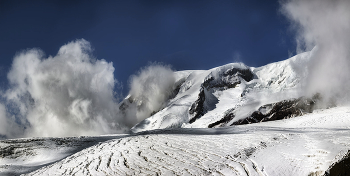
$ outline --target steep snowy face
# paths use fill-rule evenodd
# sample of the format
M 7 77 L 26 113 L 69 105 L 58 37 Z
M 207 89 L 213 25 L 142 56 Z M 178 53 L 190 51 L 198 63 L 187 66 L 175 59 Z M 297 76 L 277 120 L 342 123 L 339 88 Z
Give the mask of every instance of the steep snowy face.
M 223 91 L 229 89 L 234 88 L 243 81 L 247 82 L 251 81 L 254 77 L 254 75 L 249 68 L 244 65 L 240 65 L 236 64 L 237 65 L 224 66 L 213 71 L 206 77 L 201 87 L 200 92 L 197 99 L 191 106 L 189 113 L 191 117 L 189 123 L 192 123 L 204 115 L 209 111 L 215 109 L 218 102 L 218 98 L 213 94 L 218 91 Z
M 170 99 L 165 107 L 158 112 L 134 126 L 130 131 L 137 132 L 155 129 L 172 128 L 176 128 L 181 127 L 182 124 L 189 121 L 189 115 L 188 111 L 190 106 L 195 102 L 198 96 L 202 82 L 205 78 L 211 71 L 204 71 L 198 70 L 200 71 L 187 71 L 185 75 L 182 71 L 182 74 L 175 73 L 181 78 L 178 80 L 182 80 L 182 84 L 179 86 L 178 91 L 174 98 Z
M 154 129 L 175 128 L 204 128 L 230 125 L 235 122 L 248 117 L 261 106 L 284 100 L 301 97 L 300 90 L 303 84 L 302 79 L 306 74 L 306 64 L 312 54 L 312 51 L 297 55 L 289 59 L 257 68 L 249 67 L 241 63 L 233 63 L 207 70 L 195 71 L 184 71 L 177 73 L 179 82 L 177 91 L 173 98 L 169 100 L 164 108 L 133 127 L 130 131 L 137 132 Z
M 314 52 L 314 50 L 299 54 L 286 60 L 274 63 L 269 64 L 265 66 L 254 68 L 253 71 L 257 76 L 259 83 L 260 88 L 266 88 L 272 90 L 270 91 L 279 92 L 287 89 L 296 88 L 302 86 L 302 78 L 307 75 L 307 68 L 306 66 Z

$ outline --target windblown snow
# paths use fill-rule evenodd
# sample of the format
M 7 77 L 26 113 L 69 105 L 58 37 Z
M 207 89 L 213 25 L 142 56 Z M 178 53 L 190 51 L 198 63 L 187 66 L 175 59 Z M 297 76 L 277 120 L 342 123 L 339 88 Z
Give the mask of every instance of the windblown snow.
M 231 125 L 250 116 L 255 111 L 264 115 L 269 114 L 273 107 L 267 106 L 260 108 L 264 105 L 297 98 L 304 95 L 300 91 L 303 74 L 297 74 L 293 65 L 304 65 L 313 53 L 312 51 L 297 55 L 287 60 L 256 68 L 249 67 L 241 63 L 233 63 L 207 70 L 180 71 L 175 73 L 175 80 L 177 87 L 172 95 L 161 109 L 148 118 L 133 127 L 131 134 L 90 137 L 17 139 L 0 141 L 0 174 L 5 175 L 121 175 L 313 175 L 322 175 L 334 163 L 340 160 L 348 151 L 350 147 L 350 108 L 346 106 L 319 108 L 315 108 L 312 113 L 301 111 L 297 117 L 292 114 L 293 118 L 242 125 Z

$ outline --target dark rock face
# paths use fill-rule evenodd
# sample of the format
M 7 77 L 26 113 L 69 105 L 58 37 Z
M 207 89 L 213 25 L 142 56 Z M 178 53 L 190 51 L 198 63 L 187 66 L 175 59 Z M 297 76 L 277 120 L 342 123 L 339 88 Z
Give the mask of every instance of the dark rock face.
M 275 103 L 262 106 L 256 111 L 255 111 L 248 117 L 244 119 L 235 122 L 230 126 L 234 125 L 238 125 L 254 123 L 255 123 L 278 120 L 291 118 L 295 117 L 300 116 L 306 113 L 312 113 L 316 106 L 316 104 L 321 98 L 319 94 L 315 94 L 312 98 L 307 98 L 303 97 L 296 99 L 285 100 Z
M 324 175 L 327 176 L 346 176 L 350 175 L 350 149 L 345 157 L 344 157 L 339 161 L 331 166 L 330 167 L 326 172 Z
M 218 100 L 213 94 L 215 91 L 215 89 L 224 90 L 236 87 L 237 85 L 241 83 L 241 79 L 242 79 L 248 82 L 252 80 L 254 76 L 250 69 L 232 68 L 218 74 L 218 76 L 213 75 L 213 73 L 209 74 L 201 86 L 201 89 L 197 99 L 192 105 L 188 113 L 193 116 L 192 117 L 189 122 L 190 123 L 194 122 L 206 113 L 211 110 L 215 108 L 215 104 L 217 104 Z

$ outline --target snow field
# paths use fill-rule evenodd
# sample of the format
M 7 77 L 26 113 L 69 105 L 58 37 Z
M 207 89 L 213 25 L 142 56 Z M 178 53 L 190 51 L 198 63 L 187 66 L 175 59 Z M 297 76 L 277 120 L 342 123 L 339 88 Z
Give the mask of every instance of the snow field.
M 180 129 L 175 132 L 163 130 L 156 131 L 151 134 L 141 134 L 108 141 L 83 150 L 54 164 L 42 168 L 27 175 L 273 175 L 307 175 L 311 173 L 323 173 L 331 164 L 339 159 L 344 151 L 347 151 L 350 145 L 350 131 L 348 127 L 350 115 L 348 107 L 341 107 L 324 110 L 311 114 L 291 119 L 218 129 Z M 315 119 L 324 119 L 322 124 L 326 123 L 329 127 L 323 127 L 319 123 L 315 123 Z

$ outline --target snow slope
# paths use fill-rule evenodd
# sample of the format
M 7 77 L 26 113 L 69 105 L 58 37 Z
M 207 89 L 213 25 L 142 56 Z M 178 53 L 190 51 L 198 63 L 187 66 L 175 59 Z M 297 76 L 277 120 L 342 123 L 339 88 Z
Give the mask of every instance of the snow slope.
M 46 166 L 26 175 L 308 175 L 312 173 L 323 174 L 331 164 L 337 161 L 346 153 L 350 146 L 350 107 L 338 107 L 324 110 L 319 110 L 311 114 L 290 119 L 224 128 L 208 129 L 187 129 L 157 130 L 107 141 L 85 149 L 51 165 Z

